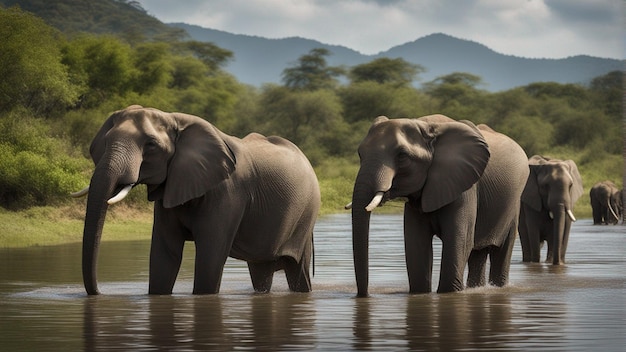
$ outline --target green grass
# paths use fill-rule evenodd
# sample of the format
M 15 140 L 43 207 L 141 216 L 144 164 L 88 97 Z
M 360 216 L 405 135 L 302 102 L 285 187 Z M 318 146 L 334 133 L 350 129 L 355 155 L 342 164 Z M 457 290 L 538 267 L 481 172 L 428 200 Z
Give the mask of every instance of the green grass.
M 0 208 L 0 248 L 53 245 L 82 241 L 83 221 L 85 206 L 84 200 L 70 203 L 57 207 L 35 207 L 20 211 L 11 211 Z M 123 204 L 112 206 L 109 211 L 103 232 L 102 241 L 150 239 L 152 223 L 152 205 L 135 198 L 145 199 L 144 193 L 131 198 L 130 204 L 141 204 L 133 206 Z M 351 201 L 353 184 L 358 166 L 338 159 L 328 161 L 316 168 L 318 175 L 325 175 L 319 179 L 322 196 L 322 205 L 320 216 L 337 213 L 351 213 L 343 207 Z M 613 175 L 623 168 L 623 162 L 620 156 L 603 160 L 600 166 L 596 162 L 584 160 L 586 155 L 576 155 L 572 158 L 577 162 L 584 182 L 585 191 L 577 203 L 574 211 L 577 218 L 591 218 L 591 210 L 588 191 L 595 182 L 612 178 L 605 175 Z M 390 202 L 383 207 L 376 210 L 377 213 L 402 213 L 403 202 Z M 613 179 L 621 187 L 621 180 Z M 560 154 L 553 157 L 562 157 Z
M 58 207 L 35 207 L 22 211 L 11 211 L 0 208 L 0 248 L 7 248 L 54 245 L 82 241 L 84 204 Z M 151 235 L 152 217 L 151 212 L 120 206 L 119 209 L 112 209 L 108 215 L 103 232 L 102 241 L 149 239 Z

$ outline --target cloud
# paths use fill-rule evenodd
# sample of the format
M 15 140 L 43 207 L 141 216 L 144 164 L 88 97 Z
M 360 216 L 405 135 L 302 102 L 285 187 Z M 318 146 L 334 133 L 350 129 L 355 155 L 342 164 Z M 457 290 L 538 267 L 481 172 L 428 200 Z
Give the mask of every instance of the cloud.
M 183 22 L 234 33 L 276 38 L 298 36 L 317 40 L 329 44 L 343 45 L 366 54 L 374 54 L 433 33 L 440 32 L 481 43 L 501 53 L 529 57 L 563 57 L 581 54 L 609 57 L 623 57 L 621 20 L 623 0 L 495 0 L 276 0 L 185 0 L 182 6 L 169 0 L 138 0 L 147 11 L 164 22 Z

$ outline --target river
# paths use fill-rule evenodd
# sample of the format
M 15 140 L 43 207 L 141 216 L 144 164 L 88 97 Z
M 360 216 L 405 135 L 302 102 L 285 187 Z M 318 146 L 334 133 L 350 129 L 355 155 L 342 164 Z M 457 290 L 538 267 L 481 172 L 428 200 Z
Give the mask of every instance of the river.
M 311 294 L 289 293 L 283 272 L 276 273 L 271 294 L 254 294 L 245 263 L 229 259 L 223 277 L 220 295 L 191 296 L 193 276 L 193 244 L 186 245 L 184 262 L 172 296 L 147 296 L 149 241 L 102 242 L 99 265 L 100 296 L 88 297 L 81 286 L 81 244 L 0 250 L 0 351 L 164 351 L 256 350 L 271 351 L 449 351 L 459 350 L 526 351 L 533 349 L 544 351 L 623 351 L 626 344 L 625 244 L 626 226 L 593 226 L 591 219 L 583 219 L 573 224 L 565 266 L 522 263 L 519 241 L 515 244 L 509 285 L 503 288 L 489 287 L 465 290 L 461 293 L 409 295 L 402 238 L 402 216 L 373 214 L 370 241 L 370 298 L 357 298 L 352 259 L 350 214 L 338 214 L 319 218 L 315 231 L 315 273 Z M 438 281 L 440 242 L 436 239 L 434 283 Z

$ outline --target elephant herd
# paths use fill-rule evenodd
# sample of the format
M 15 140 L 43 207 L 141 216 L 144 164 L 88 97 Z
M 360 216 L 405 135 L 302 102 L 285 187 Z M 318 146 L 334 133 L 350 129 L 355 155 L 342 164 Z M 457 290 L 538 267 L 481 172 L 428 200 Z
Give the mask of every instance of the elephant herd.
M 224 133 L 202 118 L 182 113 L 170 113 L 135 105 L 114 113 L 106 120 L 91 144 L 90 151 L 95 167 L 89 186 L 72 196 L 88 195 L 83 236 L 82 270 L 85 289 L 90 295 L 99 293 L 96 273 L 98 250 L 108 206 L 122 200 L 134 186 L 145 183 L 149 200 L 155 202 L 149 269 L 149 294 L 171 294 L 180 267 L 185 241 L 194 241 L 196 249 L 193 294 L 218 294 L 226 258 L 230 256 L 247 262 L 253 287 L 256 292 L 270 292 L 274 271 L 284 270 L 290 291 L 311 292 L 310 270 L 313 253 L 313 230 L 321 202 L 318 181 L 311 164 L 297 146 L 282 137 L 267 137 L 253 133 L 241 139 Z M 582 180 L 574 162 L 527 155 L 515 141 L 485 125 L 475 125 L 469 121 L 457 121 L 442 115 L 430 115 L 414 119 L 377 117 L 359 147 L 360 168 L 356 177 L 351 203 L 353 255 L 358 296 L 368 296 L 368 246 L 370 214 L 375 208 L 392 199 L 404 199 L 404 235 L 406 263 L 410 293 L 426 293 L 432 290 L 433 238 L 439 237 L 442 243 L 441 266 L 437 292 L 452 292 L 488 284 L 503 286 L 507 283 L 514 242 L 519 233 L 524 262 L 539 262 L 542 243 L 548 242 L 547 261 L 563 265 L 576 200 L 583 194 Z M 621 193 L 613 183 L 606 181 L 593 186 L 590 193 L 594 223 L 616 223 L 623 213 Z

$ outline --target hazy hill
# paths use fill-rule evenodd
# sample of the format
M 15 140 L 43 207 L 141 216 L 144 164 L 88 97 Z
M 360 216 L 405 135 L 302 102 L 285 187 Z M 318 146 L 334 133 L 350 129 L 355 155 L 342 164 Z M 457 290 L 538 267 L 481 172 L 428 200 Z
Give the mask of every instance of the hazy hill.
M 467 72 L 480 76 L 486 84 L 482 88 L 492 91 L 498 91 L 542 81 L 552 81 L 562 83 L 588 83 L 592 78 L 603 75 L 609 72 L 623 69 L 623 64 L 620 60 L 608 59 L 586 56 L 578 56 L 561 59 L 530 59 L 500 54 L 478 43 L 459 39 L 443 34 L 433 34 L 402 45 L 397 46 L 376 55 L 364 55 L 345 47 L 324 44 L 314 40 L 300 38 L 270 39 L 245 35 L 239 35 L 182 23 L 172 23 L 171 26 L 186 30 L 193 39 L 201 41 L 209 41 L 234 53 L 235 60 L 225 68 L 243 82 L 254 85 L 270 82 L 279 83 L 282 70 L 295 62 L 302 55 L 314 48 L 322 47 L 330 50 L 332 54 L 328 59 L 329 65 L 335 66 L 344 65 L 348 67 L 367 62 L 379 57 L 400 57 L 410 62 L 424 66 L 428 70 L 420 76 L 422 82 L 428 82 L 440 76 L 455 72 Z
M 272 39 L 236 34 L 179 23 L 166 25 L 146 12 L 135 0 L 0 0 L 0 5 L 7 7 L 16 5 L 40 17 L 50 25 L 66 33 L 86 32 L 115 34 L 132 42 L 144 39 L 161 40 L 167 41 L 190 37 L 196 40 L 211 42 L 234 53 L 234 59 L 226 67 L 239 81 L 256 86 L 269 82 L 280 83 L 282 71 L 312 49 L 322 47 L 333 52 L 328 59 L 328 65 L 350 67 L 383 56 L 394 58 L 401 57 L 407 61 L 422 65 L 428 71 L 420 75 L 421 82 L 428 82 L 440 76 L 455 72 L 467 72 L 480 76 L 486 84 L 482 88 L 492 91 L 497 91 L 541 81 L 553 81 L 561 83 L 586 83 L 593 78 L 623 68 L 623 61 L 586 56 L 579 56 L 561 59 L 529 59 L 499 54 L 481 44 L 441 34 L 433 34 L 393 48 L 377 55 L 364 55 L 349 48 L 324 44 L 314 40 L 299 38 Z
M 147 14 L 145 10 L 137 2 L 130 0 L 0 0 L 0 5 L 6 7 L 19 6 L 22 10 L 30 12 L 41 18 L 49 25 L 56 28 L 65 33 L 69 34 L 83 32 L 101 34 L 114 34 L 129 41 L 139 41 L 145 39 L 163 40 L 167 41 L 187 37 L 185 32 L 170 26 Z

